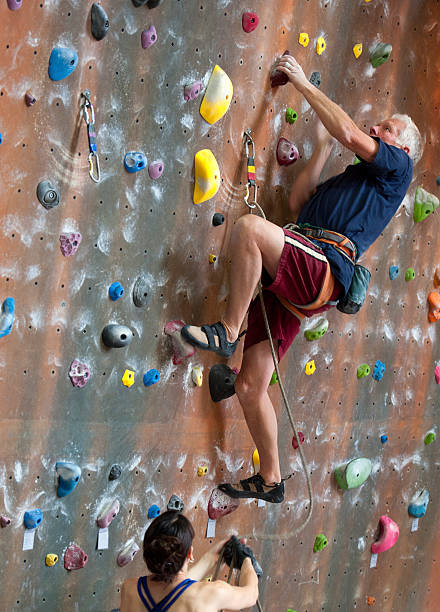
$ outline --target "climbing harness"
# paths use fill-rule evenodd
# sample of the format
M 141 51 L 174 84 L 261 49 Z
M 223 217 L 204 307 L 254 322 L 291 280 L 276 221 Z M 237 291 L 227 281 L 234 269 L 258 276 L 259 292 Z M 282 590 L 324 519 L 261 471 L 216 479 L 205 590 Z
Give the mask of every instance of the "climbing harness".
M 297 225 L 295 224 L 290 224 L 285 227 L 287 229 L 293 228 L 294 231 L 312 239 L 332 245 L 345 257 L 349 259 L 354 264 L 357 258 L 357 249 L 353 242 L 348 238 L 340 233 L 311 225 L 307 223 Z
M 91 178 L 94 182 L 99 183 L 101 179 L 100 171 L 99 158 L 97 153 L 97 149 L 95 125 L 95 118 L 94 109 L 90 97 L 90 91 L 87 89 L 81 92 L 81 105 L 84 119 L 86 123 L 87 127 L 89 150 L 88 160 L 89 166 L 89 173 Z M 95 160 L 96 172 L 95 172 L 93 159 Z

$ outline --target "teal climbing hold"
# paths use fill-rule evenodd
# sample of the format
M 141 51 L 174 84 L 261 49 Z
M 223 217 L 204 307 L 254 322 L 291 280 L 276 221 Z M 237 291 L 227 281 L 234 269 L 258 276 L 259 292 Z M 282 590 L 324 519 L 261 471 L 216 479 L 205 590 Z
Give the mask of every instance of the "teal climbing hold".
M 0 338 L 5 336 L 9 334 L 12 330 L 13 325 L 14 321 L 15 301 L 13 297 L 7 297 L 3 302 L 0 317 Z
M 64 497 L 71 493 L 78 484 L 81 474 L 81 469 L 76 463 L 60 461 L 56 463 L 56 470 L 58 477 L 58 484 L 57 493 L 58 497 Z
M 395 265 L 391 265 L 389 269 L 389 276 L 391 280 L 393 280 L 398 276 L 399 272 L 399 266 Z
M 429 502 L 429 493 L 427 489 L 423 489 L 423 490 L 415 495 L 412 499 L 409 505 L 408 509 L 408 513 L 412 516 L 416 518 L 423 517 L 426 513 L 427 506 Z
M 372 468 L 372 462 L 367 458 L 358 458 L 352 460 L 345 465 L 338 468 L 334 471 L 334 477 L 339 487 L 345 490 L 356 488 L 362 485 L 367 479 L 370 476 Z

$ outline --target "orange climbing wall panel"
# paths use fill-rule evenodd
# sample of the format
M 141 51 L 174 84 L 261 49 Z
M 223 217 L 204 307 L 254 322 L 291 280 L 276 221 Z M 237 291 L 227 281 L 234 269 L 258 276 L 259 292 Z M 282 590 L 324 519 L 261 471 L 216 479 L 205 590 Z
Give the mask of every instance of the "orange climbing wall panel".
M 0 340 L 0 513 L 12 517 L 12 525 L 0 532 L 1 611 L 108 611 L 119 606 L 119 588 L 124 579 L 144 572 L 141 553 L 124 569 L 117 568 L 116 556 L 129 537 L 141 543 L 150 504 L 164 507 L 173 492 L 182 497 L 197 532 L 196 555 L 206 550 L 207 501 L 215 483 L 251 474 L 253 445 L 236 398 L 214 405 L 207 389 L 208 368 L 219 360 L 210 354 L 196 354 L 187 365 L 173 366 L 164 324 L 173 318 L 198 323 L 218 320 L 227 295 L 228 244 L 233 221 L 248 211 L 242 202 L 246 177 L 241 134 L 250 126 L 255 140 L 259 200 L 270 220 L 280 224 L 287 221 L 287 196 L 297 174 L 311 154 L 315 141 L 313 112 L 291 85 L 272 92 L 267 79 L 274 59 L 289 48 L 308 74 L 320 70 L 323 90 L 365 128 L 396 111 L 411 114 L 427 141 L 408 194 L 393 221 L 363 259 L 373 276 L 366 305 L 355 318 L 331 311 L 329 332 L 316 344 L 299 336 L 281 366 L 298 428 L 303 431 L 316 504 L 311 521 L 299 537 L 287 537 L 305 518 L 308 505 L 306 484 L 277 388 L 269 390 L 279 416 L 279 438 L 283 473 L 295 470 L 282 505 L 260 508 L 250 501 L 217 523 L 217 537 L 234 532 L 247 535 L 266 572 L 260 582 L 260 599 L 266 612 L 368 609 L 366 597 L 374 595 L 379 612 L 437 611 L 440 597 L 438 443 L 424 447 L 425 433 L 437 430 L 440 390 L 433 377 L 439 358 L 438 327 L 428 323 L 426 300 L 440 256 L 439 211 L 418 225 L 411 219 L 416 185 L 438 194 L 439 154 L 440 1 L 257 0 L 251 5 L 229 0 L 165 0 L 158 9 L 135 8 L 129 0 L 104 0 L 111 31 L 100 43 L 90 36 L 90 1 L 34 0 L 13 13 L 2 0 L 0 122 L 1 152 L 1 298 L 15 297 L 16 317 L 12 333 Z M 205 86 L 216 62 L 228 73 L 235 87 L 230 109 L 221 121 L 209 127 L 199 114 L 200 99 L 183 102 L 183 85 L 201 78 Z M 215 199 L 196 207 L 192 203 L 194 153 L 210 147 L 219 163 L 222 181 Z M 79 111 L 80 92 L 89 87 L 95 107 L 97 139 L 103 178 L 98 186 L 88 177 L 86 128 Z M 371 458 L 374 473 L 360 489 L 342 493 L 331 478 L 334 468 L 359 455 Z M 401 527 L 397 546 L 379 557 L 377 569 L 369 569 L 370 549 L 381 514 L 389 514 Z M 74 47 L 79 55 L 78 67 L 66 80 L 54 83 L 46 76 L 50 51 L 55 45 Z M 109 551 L 96 551 L 96 518 L 100 505 L 117 496 L 122 509 L 110 527 Z M 54 480 L 56 460 L 76 461 L 84 472 L 72 495 L 58 500 Z M 156 183 L 146 173 L 127 174 L 122 165 L 125 152 L 143 150 L 150 161 L 163 158 L 166 170 Z M 108 350 L 101 345 L 100 332 L 110 321 L 130 325 L 137 334 L 129 348 Z M 39 506 L 45 514 L 32 551 L 22 552 L 23 512 Z M 410 533 L 409 499 L 426 486 L 432 499 L 416 533 Z M 47 212 L 36 200 L 36 185 L 46 177 L 60 188 L 60 207 Z M 295 141 L 301 159 L 288 169 L 277 166 L 275 148 L 280 135 Z M 63 551 L 73 541 L 90 555 L 85 569 L 68 573 L 62 566 Z M 150 280 L 153 296 L 146 309 L 135 308 L 130 297 L 133 284 L 142 272 Z M 83 390 L 73 388 L 68 377 L 69 364 L 76 358 L 90 365 L 91 379 Z M 59 233 L 79 230 L 84 238 L 75 257 L 63 258 L 59 248 Z M 381 359 L 387 367 L 383 381 L 356 378 L 357 365 Z M 377 41 L 391 42 L 394 49 L 388 62 L 374 71 L 367 60 Z M 324 172 L 324 178 L 341 172 L 353 155 L 336 145 Z M 252 34 L 241 29 L 242 10 L 257 11 L 261 23 Z M 150 49 L 141 49 L 140 31 L 153 22 L 159 40 Z M 117 279 L 125 286 L 125 297 L 114 303 L 108 299 L 108 286 Z M 145 389 L 141 376 L 152 367 L 161 371 L 161 383 Z M 191 381 L 191 365 L 204 366 L 204 385 L 197 389 Z M 312 554 L 315 535 L 323 531 L 330 542 L 322 553 Z M 126 389 L 120 380 L 126 368 L 135 371 L 135 385 Z M 109 484 L 108 471 L 115 462 L 123 467 L 121 479 Z M 283 120 L 287 105 L 298 111 L 298 121 L 291 127 Z M 215 229 L 210 224 L 214 210 L 226 215 L 226 224 Z M 326 39 L 326 51 L 318 57 L 314 46 L 319 35 Z M 53 569 L 43 565 L 46 553 L 61 556 Z M 400 276 L 391 283 L 387 270 L 392 263 L 400 266 Z M 308 378 L 303 367 L 313 357 L 317 372 Z M 417 278 L 406 284 L 402 273 L 412 265 Z M 27 89 L 38 99 L 31 109 L 23 101 Z M 311 36 L 307 49 L 297 43 L 300 31 Z M 362 41 L 363 54 L 356 61 L 351 48 Z M 197 478 L 198 465 L 208 464 L 208 475 Z M 276 541 L 262 541 L 260 533 L 279 535 Z M 382 432 L 390 436 L 386 446 L 379 443 Z M 217 253 L 217 263 L 209 264 L 208 253 Z

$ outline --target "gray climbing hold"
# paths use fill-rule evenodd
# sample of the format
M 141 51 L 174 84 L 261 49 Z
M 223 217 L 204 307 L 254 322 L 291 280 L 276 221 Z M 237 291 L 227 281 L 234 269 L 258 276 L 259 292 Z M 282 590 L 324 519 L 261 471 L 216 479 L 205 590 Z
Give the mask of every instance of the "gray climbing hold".
M 314 71 L 316 72 L 313 72 L 309 80 L 311 84 L 318 88 L 320 87 L 321 83 L 321 75 L 319 71 Z
M 91 30 L 92 34 L 97 41 L 102 40 L 106 35 L 108 31 L 109 27 L 109 22 L 108 17 L 104 9 L 99 4 L 95 2 L 92 6 L 91 13 Z
M 60 197 L 59 192 L 52 184 L 49 180 L 43 180 L 38 184 L 37 189 L 37 197 L 39 201 L 45 208 L 49 210 L 59 205 L 60 201 Z
M 105 345 L 110 348 L 117 348 L 124 347 L 128 346 L 131 342 L 134 336 L 134 334 L 130 328 L 126 326 L 118 324 L 109 324 L 103 329 L 102 334 L 102 340 Z
M 136 307 L 142 307 L 146 306 L 149 302 L 151 298 L 151 288 L 148 282 L 145 277 L 141 276 L 136 280 L 133 290 L 133 301 Z
M 173 494 L 170 499 L 167 505 L 167 509 L 170 510 L 174 510 L 183 513 L 184 509 L 184 503 L 177 495 Z
M 111 468 L 109 475 L 109 480 L 112 481 L 117 479 L 121 476 L 122 470 L 122 469 L 118 464 L 114 464 Z
M 223 214 L 217 212 L 213 215 L 212 222 L 213 226 L 219 226 L 223 224 L 225 220 L 225 218 Z

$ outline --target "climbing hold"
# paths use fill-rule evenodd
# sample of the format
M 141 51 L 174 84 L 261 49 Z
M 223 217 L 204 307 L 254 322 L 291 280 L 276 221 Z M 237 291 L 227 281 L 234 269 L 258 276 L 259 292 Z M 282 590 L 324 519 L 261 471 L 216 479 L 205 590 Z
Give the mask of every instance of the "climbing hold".
M 123 374 L 122 381 L 124 385 L 125 386 L 129 388 L 134 384 L 134 378 L 135 372 L 130 370 L 126 369 Z
M 48 73 L 51 80 L 56 81 L 62 80 L 71 74 L 75 69 L 78 63 L 78 56 L 75 50 L 62 47 L 54 47 L 50 55 Z
M 283 72 L 275 68 L 277 61 L 270 74 L 270 78 L 271 88 L 284 85 L 288 83 L 289 79 L 287 75 Z M 290 51 L 286 50 L 283 54 L 283 56 L 290 55 Z
M 36 103 L 36 99 L 30 92 L 26 92 L 25 97 L 25 102 L 28 107 L 32 106 Z
M 151 369 L 145 373 L 143 377 L 143 381 L 145 386 L 150 386 L 156 383 L 160 380 L 160 373 L 155 369 Z
M 126 170 L 131 173 L 134 173 L 144 169 L 147 163 L 147 158 L 143 152 L 131 151 L 125 154 L 124 161 L 124 165 Z
M 435 291 L 429 293 L 428 298 L 429 311 L 428 316 L 428 320 L 432 323 L 438 321 L 440 318 L 440 294 Z
M 319 37 L 316 43 L 316 52 L 319 56 L 320 55 L 325 51 L 326 47 L 326 43 L 324 38 L 323 37 Z
M 92 5 L 91 14 L 91 30 L 92 34 L 96 40 L 100 41 L 105 37 L 108 31 L 109 27 L 109 22 L 108 17 L 104 9 L 97 3 L 95 1 Z
M 223 214 L 219 213 L 215 213 L 213 216 L 212 221 L 213 226 L 219 226 L 223 224 L 225 220 L 225 218 Z
M 214 488 L 211 494 L 208 504 L 208 517 L 212 520 L 216 520 L 233 512 L 238 508 L 240 504 L 239 499 L 235 499 L 230 497 L 217 488 Z
M 119 567 L 122 567 L 133 561 L 134 557 L 139 550 L 139 546 L 131 538 L 124 547 L 119 554 L 117 558 L 117 563 Z
M 147 515 L 149 519 L 153 519 L 160 515 L 161 512 L 159 506 L 155 505 L 152 505 L 148 510 L 148 511 Z
M 287 166 L 297 161 L 299 154 L 298 150 L 292 142 L 283 137 L 281 137 L 278 142 L 276 151 L 276 155 L 278 163 L 283 166 Z
M 409 515 L 418 518 L 425 516 L 428 503 L 429 503 L 429 492 L 427 489 L 423 489 L 423 490 L 415 495 L 412 499 L 409 505 L 408 510 Z
M 405 272 L 405 281 L 409 282 L 415 278 L 415 272 L 413 268 L 408 268 Z
M 395 265 L 391 265 L 389 269 L 389 276 L 391 280 L 393 280 L 398 276 L 399 272 L 399 266 Z
M 215 254 L 211 253 L 209 255 L 209 263 L 215 263 L 217 260 L 217 256 Z
M 437 176 L 436 178 L 436 182 L 437 186 L 440 186 L 440 176 Z
M 314 553 L 321 551 L 326 547 L 328 542 L 326 536 L 323 534 L 318 534 L 315 539 L 313 550 Z
M 422 221 L 439 207 L 439 199 L 434 194 L 430 193 L 424 189 L 420 185 L 416 190 L 414 206 L 414 210 L 413 217 L 415 222 L 420 222 Z
M 203 368 L 200 366 L 195 366 L 192 368 L 191 377 L 193 382 L 197 387 L 201 387 L 203 382 Z
M 389 517 L 384 515 L 379 518 L 379 534 L 378 538 L 371 546 L 371 552 L 374 554 L 378 554 L 386 551 L 394 546 L 399 536 L 399 526 Z
M 305 330 L 304 334 L 305 338 L 309 341 L 313 341 L 319 339 L 325 334 L 328 329 L 329 323 L 325 317 L 321 317 L 317 322 L 312 328 Z
M 334 476 L 337 483 L 340 488 L 346 490 L 356 488 L 362 485 L 371 474 L 372 464 L 368 458 L 358 458 L 352 460 L 346 464 L 334 470 Z
M 242 27 L 245 32 L 250 33 L 256 29 L 259 23 L 259 18 L 257 14 L 252 12 L 244 12 L 242 15 Z
M 225 364 L 219 363 L 221 364 L 216 364 L 210 369 L 209 376 L 209 387 L 211 398 L 213 402 L 218 402 L 230 397 L 235 394 L 234 384 L 237 376 L 230 367 Z
M 37 197 L 40 203 L 48 210 L 53 208 L 59 205 L 60 199 L 59 191 L 53 186 L 49 180 L 43 180 L 38 184 L 37 189 Z
M 112 301 L 115 301 L 122 297 L 124 293 L 124 289 L 121 283 L 116 281 L 112 283 L 108 290 L 109 296 Z
M 429 445 L 434 442 L 436 438 L 436 434 L 434 432 L 430 432 L 425 436 L 424 440 L 424 444 L 427 445 Z
M 205 149 L 197 152 L 194 159 L 195 169 L 195 179 L 193 200 L 195 204 L 199 204 L 212 198 L 218 191 L 220 184 L 220 170 L 216 159 L 211 150 Z
M 435 379 L 437 384 L 440 384 L 440 365 L 437 365 L 435 368 L 434 373 Z
M 201 465 L 203 466 L 198 466 L 197 470 L 197 474 L 200 478 L 201 477 L 208 474 L 208 467 L 205 465 Z
M 314 373 L 316 369 L 314 360 L 308 361 L 305 367 L 305 371 L 306 375 L 311 375 Z
M 64 566 L 66 570 L 77 570 L 83 568 L 86 564 L 88 560 L 88 555 L 77 545 L 73 543 L 69 545 L 65 552 L 64 557 Z
M 109 480 L 112 481 L 117 479 L 121 476 L 122 470 L 121 466 L 117 464 L 115 464 L 111 467 L 109 475 Z
M 97 523 L 100 528 L 104 528 L 108 527 L 117 515 L 119 513 L 120 507 L 119 501 L 116 499 L 109 502 L 104 506 L 102 510 L 99 514 L 97 519 Z
M 353 54 L 354 54 L 356 59 L 358 59 L 362 53 L 363 48 L 362 43 L 358 43 L 354 45 L 353 50 Z
M 69 371 L 69 376 L 71 380 L 73 386 L 77 388 L 81 388 L 85 386 L 88 381 L 90 377 L 90 369 L 86 364 L 82 363 L 75 359 L 71 363 Z
M 11 10 L 18 10 L 22 5 L 22 0 L 7 0 L 8 8 Z
M 173 494 L 168 502 L 167 507 L 168 510 L 174 510 L 183 513 L 184 509 L 184 503 L 177 495 Z
M 43 514 L 41 509 L 33 509 L 35 510 L 26 511 L 24 514 L 24 525 L 26 529 L 34 529 L 38 527 L 41 523 L 43 519 Z
M 13 297 L 7 297 L 3 302 L 0 317 L 0 338 L 5 336 L 9 334 L 12 330 L 13 325 L 14 321 L 15 301 Z
M 373 371 L 373 375 L 372 375 L 375 380 L 380 381 L 382 378 L 385 372 L 386 368 L 385 369 L 385 364 L 379 360 L 377 360 Z
M 136 281 L 133 287 L 132 295 L 133 297 L 133 301 L 136 307 L 142 307 L 146 306 L 149 302 L 151 298 L 151 288 L 148 282 L 144 276 L 140 276 Z
M 148 171 L 150 178 L 154 180 L 159 178 L 162 174 L 164 169 L 164 165 L 162 160 L 157 160 L 152 162 L 151 162 L 148 167 Z
M 141 34 L 141 45 L 143 49 L 146 49 L 152 46 L 157 40 L 157 35 L 156 30 L 154 25 L 151 25 L 147 30 L 143 30 Z
M 278 383 L 279 382 L 278 377 L 275 369 L 274 371 L 271 378 L 269 385 L 273 385 Z
M 151 9 L 155 8 L 161 4 L 162 0 L 147 0 L 147 5 L 149 9 Z
M 376 602 L 376 601 L 375 597 L 371 596 L 368 596 L 367 598 L 367 602 L 368 606 L 373 606 Z M 369 2 L 371 0 L 366 0 L 366 2 Z
M 296 122 L 297 118 L 297 112 L 295 111 L 290 107 L 289 106 L 286 110 L 286 114 L 285 119 L 286 117 L 286 122 L 290 124 L 294 124 Z
M 103 329 L 102 334 L 102 340 L 105 346 L 112 348 L 126 347 L 130 344 L 134 336 L 134 332 L 128 327 L 123 325 L 117 324 L 109 324 Z
M 185 101 L 187 101 L 192 100 L 198 97 L 201 92 L 202 88 L 202 82 L 200 81 L 195 81 L 194 83 L 185 85 L 184 88 L 184 97 Z
M 433 282 L 435 288 L 439 288 L 440 286 L 440 268 L 438 268 L 435 270 Z
M 384 43 L 379 43 L 372 52 L 370 56 L 370 62 L 374 68 L 376 68 L 388 60 L 392 50 L 392 45 Z
M 58 561 L 58 555 L 51 553 L 50 553 L 46 555 L 45 562 L 46 566 L 51 567 L 53 567 Z
M 12 521 L 11 520 L 10 518 L 3 515 L 1 516 L 0 517 L 0 526 L 1 528 L 5 528 L 10 525 Z
M 173 364 L 178 365 L 180 364 L 195 353 L 195 347 L 186 342 L 181 335 L 181 330 L 186 324 L 180 320 L 172 320 L 167 323 L 164 328 L 164 333 L 170 336 L 174 353 L 173 358 Z
M 82 235 L 79 233 L 70 233 L 68 234 L 61 234 L 59 239 L 60 241 L 60 247 L 61 251 L 64 256 L 70 256 L 75 255 L 77 251 L 82 240 Z
M 298 430 L 299 444 L 297 439 L 294 434 L 292 440 L 292 445 L 295 450 L 298 449 L 299 445 L 304 443 L 305 438 L 303 433 L 299 431 Z
M 254 471 L 255 475 L 256 474 L 259 472 L 260 468 L 260 460 L 259 453 L 257 448 L 255 448 L 255 449 L 252 456 L 252 460 Z
M 233 85 L 228 75 L 217 65 L 214 68 L 205 91 L 200 108 L 200 114 L 209 124 L 213 124 L 223 117 L 227 111 L 231 103 L 233 94 Z
M 385 444 L 388 440 L 388 435 L 387 435 L 383 434 L 385 435 L 381 435 L 380 439 L 382 444 Z
M 77 485 L 81 476 L 81 468 L 76 464 L 71 462 L 57 461 L 55 467 L 58 478 L 57 497 L 65 497 L 73 491 Z
M 357 369 L 357 378 L 359 379 L 369 376 L 371 369 L 369 365 L 367 364 L 361 364 Z
M 318 88 L 320 87 L 321 83 L 321 73 L 318 71 L 316 71 L 312 73 L 310 78 L 309 80 L 311 84 Z
M 308 33 L 303 32 L 299 34 L 299 38 L 298 40 L 299 44 L 303 46 L 303 47 L 307 47 L 309 43 L 309 37 Z
M 4 143 L 3 142 L 3 137 L 1 133 L 0 134 L 0 144 Z

